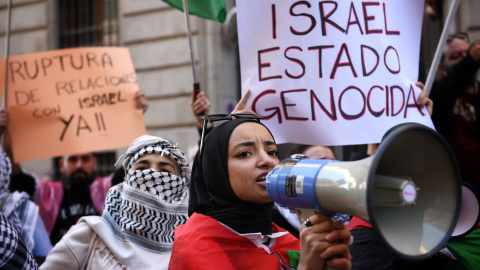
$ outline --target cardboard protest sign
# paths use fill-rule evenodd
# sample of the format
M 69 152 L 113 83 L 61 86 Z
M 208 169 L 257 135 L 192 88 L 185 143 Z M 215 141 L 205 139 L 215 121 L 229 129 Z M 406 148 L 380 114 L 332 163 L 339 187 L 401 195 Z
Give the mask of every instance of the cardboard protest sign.
M 237 2 L 237 15 L 240 52 L 242 91 L 250 89 L 252 93 L 246 106 L 265 118 L 264 123 L 271 129 L 278 144 L 287 142 L 310 144 L 338 145 L 378 143 L 389 128 L 405 122 L 416 122 L 434 128 L 426 109 L 420 110 L 417 105 L 417 98 L 422 90 L 415 85 L 418 79 L 420 43 L 424 2 L 416 0 L 388 1 L 305 1 L 243 0 Z
M 88 47 L 84 48 L 67 49 L 15 56 L 9 56 L 7 98 L 7 106 L 11 119 L 10 131 L 15 163 L 31 160 L 58 156 L 70 153 L 80 153 L 104 150 L 127 146 L 137 137 L 146 133 L 142 111 L 135 108 L 134 95 L 139 90 L 135 72 L 128 49 L 113 47 Z M 1 59 L 0 74 L 5 74 L 5 59 Z

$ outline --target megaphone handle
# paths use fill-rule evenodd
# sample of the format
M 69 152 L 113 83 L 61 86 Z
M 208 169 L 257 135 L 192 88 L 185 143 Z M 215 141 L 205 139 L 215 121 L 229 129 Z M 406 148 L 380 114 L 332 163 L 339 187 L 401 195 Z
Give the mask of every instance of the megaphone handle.
M 303 224 L 307 218 L 313 215 L 319 214 L 323 214 L 321 212 L 315 209 L 301 208 L 296 208 L 295 211 L 298 217 L 301 224 Z M 324 270 L 341 270 L 340 268 L 324 265 Z
M 320 212 L 319 211 L 315 209 L 301 208 L 296 208 L 295 211 L 298 217 L 301 224 L 303 224 L 307 218 L 313 215 L 320 214 Z

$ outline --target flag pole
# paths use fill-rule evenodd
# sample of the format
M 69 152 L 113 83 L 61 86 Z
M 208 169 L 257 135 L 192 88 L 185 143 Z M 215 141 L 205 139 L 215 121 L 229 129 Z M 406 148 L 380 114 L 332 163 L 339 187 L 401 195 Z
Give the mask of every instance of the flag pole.
M 3 95 L 1 102 L 1 109 L 5 109 L 7 104 L 6 100 L 7 100 L 8 75 L 9 52 L 10 38 L 10 30 L 11 14 L 11 10 L 12 0 L 8 0 L 7 3 L 7 9 L 5 37 L 5 46 L 4 50 L 5 60 L 5 67 Z M 6 134 L 6 127 L 1 129 L 0 134 L 1 132 L 1 142 L 0 140 L 1 145 L 5 150 L 8 154 L 11 151 L 8 146 L 5 138 Z M 13 164 L 13 159 L 11 155 L 10 156 Z
M 2 109 L 6 108 L 6 104 L 8 80 L 8 69 L 9 55 L 10 35 L 10 30 L 11 14 L 11 10 L 12 0 L 7 1 L 7 12 L 6 21 L 5 42 L 5 49 L 4 53 L 5 57 L 5 66 L 4 85 L 4 89 L 3 96 L 1 104 Z
M 191 59 L 192 69 L 193 69 L 194 85 L 193 83 L 194 88 L 195 96 L 200 92 L 200 85 L 197 72 L 195 57 L 193 45 L 193 40 L 191 27 L 189 13 L 188 4 L 188 0 L 183 0 L 184 12 L 188 38 L 189 42 L 189 46 Z
M 437 48 L 427 78 L 425 85 L 425 89 L 428 95 L 430 93 L 440 60 L 444 50 L 447 38 L 457 10 L 460 2 L 460 0 L 453 0 L 451 3 L 448 15 L 447 16 Z

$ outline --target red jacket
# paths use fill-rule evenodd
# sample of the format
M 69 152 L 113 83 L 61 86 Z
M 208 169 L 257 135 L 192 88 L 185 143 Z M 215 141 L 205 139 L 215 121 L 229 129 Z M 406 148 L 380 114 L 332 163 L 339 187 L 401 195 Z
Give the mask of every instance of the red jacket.
M 252 241 L 235 233 L 212 218 L 204 215 L 195 213 L 189 219 L 186 224 L 178 226 L 175 230 L 175 238 L 169 268 L 173 270 L 178 269 L 237 269 L 282 269 L 282 261 L 285 266 L 290 267 L 290 260 L 287 254 L 287 250 L 300 250 L 300 241 L 292 235 L 289 234 L 276 238 L 276 243 L 271 246 L 271 253 L 269 253 L 261 247 L 257 247 Z M 274 232 L 285 231 L 272 222 Z

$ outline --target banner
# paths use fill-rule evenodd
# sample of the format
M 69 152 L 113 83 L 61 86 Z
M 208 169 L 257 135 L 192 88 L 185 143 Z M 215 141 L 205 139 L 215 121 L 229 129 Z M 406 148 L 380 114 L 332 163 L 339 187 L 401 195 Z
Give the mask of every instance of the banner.
M 237 10 L 242 86 L 243 93 L 250 88 L 252 94 L 246 106 L 265 118 L 263 122 L 271 129 L 278 143 L 296 143 L 330 145 L 340 145 L 378 143 L 389 128 L 405 122 L 416 122 L 434 128 L 426 109 L 420 110 L 417 105 L 417 98 L 421 91 L 415 84 L 418 79 L 421 31 L 424 1 L 413 0 L 391 1 L 305 1 L 243 0 L 237 2 Z
M 128 146 L 135 138 L 146 133 L 142 111 L 135 108 L 134 94 L 139 90 L 135 72 L 128 49 L 113 47 L 87 47 L 13 56 L 9 56 L 7 98 L 7 107 L 10 114 L 10 123 L 9 130 L 11 135 L 14 160 L 16 162 L 59 156 L 66 154 L 105 150 Z M 0 74 L 5 74 L 5 59 L 0 60 Z M 0 76 L 2 88 L 4 83 L 4 76 Z

